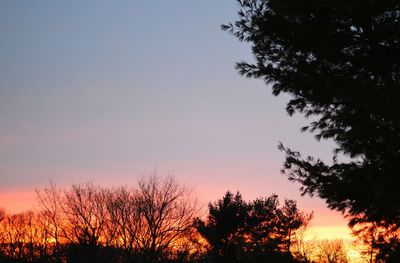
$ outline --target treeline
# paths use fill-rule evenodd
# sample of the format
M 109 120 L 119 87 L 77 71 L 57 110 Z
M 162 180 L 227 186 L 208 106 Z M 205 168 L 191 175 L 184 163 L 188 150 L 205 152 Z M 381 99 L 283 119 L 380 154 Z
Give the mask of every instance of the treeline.
M 208 205 L 208 215 L 201 216 L 201 210 L 190 190 L 179 185 L 171 176 L 163 179 L 153 176 L 139 180 L 137 187 L 102 188 L 91 184 L 73 185 L 68 189 L 62 190 L 51 184 L 46 188 L 36 191 L 40 209 L 17 214 L 8 214 L 3 209 L 0 213 L 0 262 L 162 262 L 213 262 L 218 263 L 233 262 L 311 262 L 309 253 L 305 251 L 299 234 L 306 226 L 313 216 L 300 211 L 294 200 L 286 200 L 280 206 L 277 194 L 247 202 L 242 197 L 239 192 L 235 194 L 227 192 L 223 198 Z
M 250 202 L 245 202 L 239 192 L 235 196 L 228 191 L 223 198 L 212 204 L 209 204 L 209 214 L 206 220 L 197 220 L 196 227 L 201 236 L 205 238 L 210 246 L 210 255 L 214 262 L 293 262 L 294 258 L 291 252 L 291 247 L 296 237 L 296 231 L 307 224 L 311 219 L 312 215 L 306 214 L 298 210 L 296 202 L 292 200 L 286 200 L 283 206 L 279 207 L 278 195 L 274 195 L 264 198 L 260 198 Z

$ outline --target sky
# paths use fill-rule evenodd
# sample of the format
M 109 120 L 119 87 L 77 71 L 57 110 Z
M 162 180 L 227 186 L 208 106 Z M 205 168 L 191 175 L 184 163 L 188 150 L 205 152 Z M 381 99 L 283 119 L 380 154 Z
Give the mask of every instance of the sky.
M 236 21 L 238 8 L 236 1 L 186 1 L 182 0 L 162 1 L 21 1 L 5 0 L 0 4 L 0 206 L 14 212 L 34 207 L 36 190 L 48 185 L 51 180 L 61 186 L 90 182 L 104 186 L 135 185 L 139 177 L 156 172 L 159 176 L 174 175 L 181 184 L 193 187 L 203 205 L 222 197 L 227 190 L 240 191 L 246 200 L 277 193 L 283 202 L 285 197 L 297 200 L 300 209 L 307 212 L 314 211 L 313 227 L 323 229 L 318 233 L 346 233 L 346 222 L 339 213 L 330 211 L 322 200 L 299 195 L 299 185 L 288 181 L 280 172 L 285 155 L 276 148 L 279 143 L 329 161 L 334 145 L 331 141 L 316 142 L 312 134 L 301 133 L 300 128 L 309 122 L 301 116 L 288 117 L 284 109 L 289 98 L 285 96 L 275 97 L 261 80 L 247 79 L 239 75 L 234 68 L 235 61 L 252 61 L 251 46 L 220 30 L 220 24 Z

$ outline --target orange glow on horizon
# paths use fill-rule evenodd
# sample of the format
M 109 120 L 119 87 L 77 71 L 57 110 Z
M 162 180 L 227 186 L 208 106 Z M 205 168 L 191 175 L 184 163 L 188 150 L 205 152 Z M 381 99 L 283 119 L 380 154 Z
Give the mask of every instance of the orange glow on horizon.
M 347 226 L 339 225 L 333 225 L 331 226 L 312 226 L 307 229 L 305 235 L 305 240 L 332 240 L 341 239 L 345 241 L 350 241 L 355 239 L 352 235 L 351 231 Z
M 353 242 L 357 239 L 352 234 L 350 229 L 346 226 L 346 220 L 341 215 L 333 212 L 330 216 L 329 211 L 326 210 L 322 211 L 316 211 L 315 216 L 310 225 L 304 234 L 304 240 L 308 242 L 317 242 L 320 240 L 343 240 L 345 245 L 350 262 L 356 263 L 361 262 L 360 248 L 355 246 Z M 36 192 L 33 190 L 22 189 L 20 190 L 4 190 L 0 191 L 0 208 L 4 208 L 9 213 L 18 213 L 30 210 L 37 210 L 39 207 L 36 197 Z
M 4 208 L 8 212 L 13 213 L 17 213 L 26 211 L 31 210 L 35 210 L 37 207 L 36 193 L 32 190 L 13 190 L 15 191 L 9 190 L 2 190 L 0 193 L 0 208 Z
M 356 237 L 352 235 L 351 230 L 345 225 L 330 225 L 332 226 L 326 225 L 328 226 L 312 226 L 307 229 L 304 235 L 304 240 L 307 242 L 316 242 L 326 240 L 342 240 L 344 244 L 345 248 L 347 252 L 347 256 L 351 263 L 355 263 L 364 262 L 362 258 L 361 252 L 361 248 L 355 245 Z

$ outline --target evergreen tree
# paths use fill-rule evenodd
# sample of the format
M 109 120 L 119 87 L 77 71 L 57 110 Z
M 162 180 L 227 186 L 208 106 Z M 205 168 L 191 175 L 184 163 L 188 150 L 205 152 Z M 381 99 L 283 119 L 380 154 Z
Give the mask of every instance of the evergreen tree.
M 326 201 L 329 208 L 340 211 L 348 217 L 350 225 L 354 226 L 361 222 L 390 228 L 392 232 L 398 231 L 400 226 L 400 199 L 398 165 L 400 156 L 400 2 L 395 0 L 326 0 L 322 1 L 312 0 L 295 1 L 287 0 L 240 0 L 239 20 L 232 24 L 223 25 L 221 29 L 231 31 L 240 41 L 251 42 L 255 63 L 241 62 L 237 64 L 238 71 L 245 76 L 263 79 L 272 89 L 273 94 L 287 93 L 292 96 L 286 108 L 289 115 L 298 112 L 316 120 L 301 130 L 314 132 L 317 139 L 333 139 L 337 145 L 331 164 L 312 157 L 303 158 L 300 153 L 281 146 L 287 155 L 283 170 L 290 180 L 302 183 L 301 190 L 303 194 L 317 195 Z M 345 156 L 344 161 L 339 161 L 338 155 Z
M 209 214 L 206 222 L 197 219 L 196 226 L 198 231 L 209 243 L 212 249 L 212 256 L 216 262 L 237 262 L 237 255 L 241 253 L 242 244 L 244 243 L 244 235 L 246 223 L 248 219 L 248 205 L 242 198 L 241 194 L 238 192 L 234 195 L 228 191 L 223 198 L 214 203 L 209 203 Z
M 211 256 L 214 262 L 228 263 L 233 262 L 243 262 L 247 263 L 256 262 L 293 262 L 294 260 L 290 250 L 290 243 L 297 230 L 301 227 L 306 225 L 311 220 L 311 216 L 300 211 L 297 208 L 296 202 L 292 200 L 286 200 L 284 206 L 279 207 L 278 195 L 274 195 L 264 198 L 259 198 L 251 202 L 245 202 L 239 192 L 235 196 L 228 191 L 223 198 L 214 203 L 209 203 L 209 214 L 206 221 L 198 219 L 196 222 L 196 227 L 198 231 L 208 242 L 211 248 Z

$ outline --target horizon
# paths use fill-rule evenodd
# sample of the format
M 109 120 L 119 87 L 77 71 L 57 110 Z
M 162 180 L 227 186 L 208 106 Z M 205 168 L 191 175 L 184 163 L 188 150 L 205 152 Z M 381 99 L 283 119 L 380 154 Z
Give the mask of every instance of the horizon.
M 277 193 L 281 201 L 285 198 L 296 200 L 300 209 L 306 212 L 314 211 L 313 228 L 325 237 L 340 235 L 350 240 L 346 221 L 340 213 L 328 209 L 323 201 L 317 197 L 300 196 L 299 184 L 290 183 L 280 172 L 285 155 L 276 148 L 279 142 L 329 161 L 334 145 L 331 141 L 316 142 L 312 134 L 301 133 L 300 128 L 309 121 L 298 115 L 289 118 L 285 111 L 286 96 L 273 97 L 269 88 L 261 80 L 251 80 L 241 77 L 234 68 L 234 62 L 252 59 L 250 46 L 239 43 L 231 36 L 221 31 L 219 26 L 236 18 L 237 3 L 205 1 L 198 2 L 150 3 L 112 3 L 104 1 L 33 2 L 5 1 L 0 10 L 0 30 L 3 40 L 0 44 L 0 113 L 0 206 L 16 213 L 34 205 L 35 189 L 44 188 L 51 179 L 64 188 L 73 183 L 91 182 L 103 186 L 135 184 L 138 178 L 155 170 L 161 175 L 173 174 L 182 185 L 194 188 L 203 206 L 220 198 L 227 191 L 240 191 L 246 200 Z

